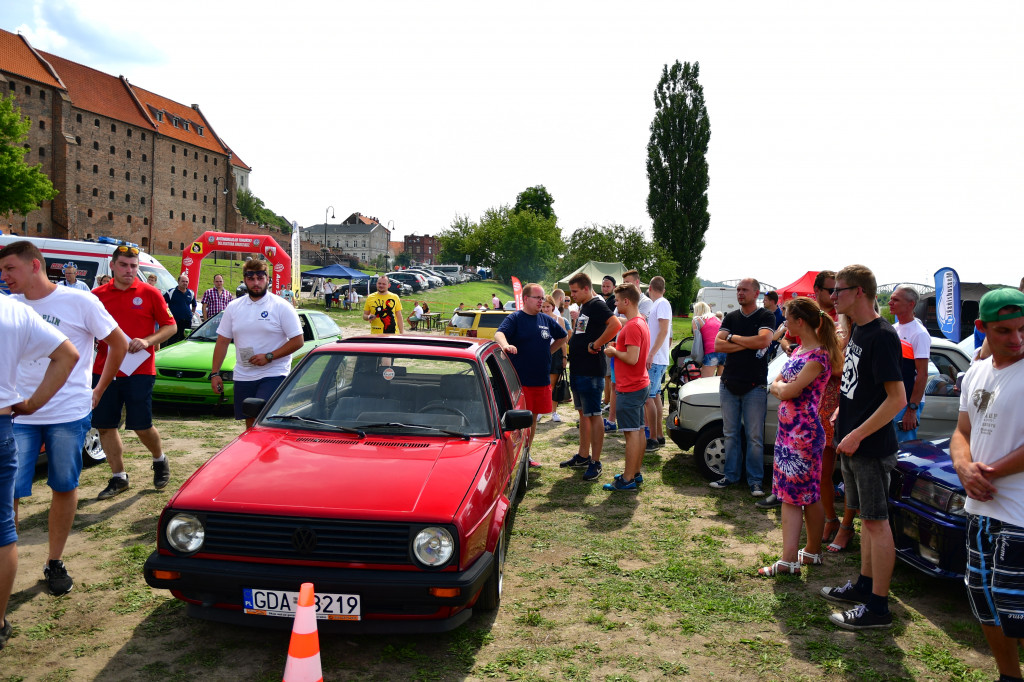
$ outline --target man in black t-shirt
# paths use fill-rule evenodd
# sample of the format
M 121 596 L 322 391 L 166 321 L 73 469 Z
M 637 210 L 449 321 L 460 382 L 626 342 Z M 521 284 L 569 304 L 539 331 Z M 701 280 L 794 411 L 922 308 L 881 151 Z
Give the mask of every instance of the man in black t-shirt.
M 840 457 L 848 508 L 859 510 L 862 522 L 861 572 L 856 582 L 848 581 L 844 587 L 821 588 L 821 596 L 831 601 L 857 605 L 850 610 L 829 616 L 832 623 L 847 630 L 881 629 L 891 627 L 892 619 L 886 602 L 895 559 L 894 541 L 888 520 L 887 497 L 889 474 L 896 462 L 897 442 L 893 419 L 906 404 L 906 395 L 902 381 L 900 340 L 892 326 L 875 312 L 876 281 L 872 271 L 861 265 L 851 265 L 838 272 L 832 295 L 837 312 L 848 315 L 854 325 L 846 355 L 840 387 L 839 411 L 835 430 L 836 450 Z
M 767 407 L 767 383 L 768 351 L 775 328 L 775 314 L 756 306 L 760 285 L 755 278 L 742 279 L 736 289 L 739 309 L 726 314 L 715 340 L 714 352 L 728 353 L 719 389 L 726 454 L 724 477 L 710 484 L 711 488 L 722 489 L 741 480 L 744 454 L 740 442 L 741 427 L 746 433 L 746 480 L 752 496 L 763 497 L 763 456 L 764 424 Z
M 579 414 L 579 452 L 568 460 L 560 463 L 561 468 L 586 468 L 583 480 L 595 480 L 600 476 L 602 468 L 600 459 L 604 435 L 601 401 L 605 381 L 606 363 L 602 347 L 619 332 L 621 324 L 600 296 L 594 294 L 590 278 L 584 273 L 578 273 L 569 280 L 570 294 L 574 302 L 580 306 L 569 345 L 570 376 L 574 402 Z

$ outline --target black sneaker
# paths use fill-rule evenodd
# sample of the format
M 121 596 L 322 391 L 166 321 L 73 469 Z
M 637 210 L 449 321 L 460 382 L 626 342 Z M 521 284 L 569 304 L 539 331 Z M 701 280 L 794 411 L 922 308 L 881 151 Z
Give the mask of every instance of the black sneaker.
M 657 440 L 659 447 L 662 447 L 666 445 L 666 438 L 662 437 L 657 439 Z
M 115 476 L 110 478 L 107 486 L 101 491 L 96 498 L 102 500 L 111 498 L 123 492 L 129 488 L 129 483 L 128 479 Z
M 864 604 L 868 601 L 870 594 L 861 590 L 849 580 L 843 587 L 822 587 L 819 595 L 828 600 L 839 603 Z
M 591 481 L 599 478 L 602 472 L 602 463 L 599 461 L 590 461 L 586 471 L 582 478 L 585 481 Z
M 709 485 L 712 489 L 723 489 L 732 485 L 732 483 L 726 477 L 722 477 L 722 478 L 716 481 L 711 482 Z
M 763 499 L 756 502 L 755 506 L 762 509 L 767 509 L 782 507 L 782 502 L 775 494 L 771 494 Z
M 657 440 L 650 438 L 646 438 L 646 444 L 645 451 L 653 451 L 657 450 L 660 446 Z
M 9 621 L 5 618 L 3 625 L 0 629 L 0 650 L 2 650 L 5 646 L 12 633 L 12 627 Z
M 69 593 L 73 589 L 74 583 L 68 574 L 63 562 L 59 560 L 50 560 L 44 570 L 44 576 L 48 587 L 52 595 L 59 596 Z
M 831 615 L 829 620 L 838 627 L 848 630 L 889 629 L 893 624 L 891 612 L 880 614 L 868 610 L 865 604 L 859 604 L 852 609 L 841 613 Z
M 588 467 L 592 461 L 590 457 L 583 458 L 578 453 L 568 460 L 564 461 L 559 464 L 560 468 L 579 468 Z
M 153 479 L 154 488 L 161 489 L 166 486 L 169 481 L 170 476 L 169 471 L 169 463 L 166 458 L 161 461 L 152 461 L 152 467 L 154 472 Z

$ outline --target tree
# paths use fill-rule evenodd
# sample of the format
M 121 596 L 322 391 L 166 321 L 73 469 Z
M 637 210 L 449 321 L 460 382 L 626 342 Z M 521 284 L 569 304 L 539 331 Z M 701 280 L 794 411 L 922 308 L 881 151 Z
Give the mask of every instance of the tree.
M 32 121 L 27 117 L 23 117 L 12 95 L 0 97 L 0 215 L 9 216 L 13 212 L 21 215 L 25 215 L 39 208 L 42 201 L 54 199 L 58 193 L 49 178 L 43 173 L 41 163 L 31 167 L 25 162 L 24 158 L 29 149 L 22 143 L 27 139 Z
M 524 283 L 543 280 L 551 272 L 564 245 L 554 216 L 546 218 L 532 210 L 514 211 L 505 205 L 498 208 L 491 208 L 486 211 L 480 223 L 480 235 L 491 247 L 493 255 L 488 263 L 493 267 L 495 278 L 507 282 L 512 275 L 517 277 Z
M 553 218 L 557 221 L 557 217 L 554 212 L 552 207 L 554 200 L 543 185 L 538 185 L 530 187 L 518 194 L 513 211 L 517 213 L 524 210 L 531 210 L 543 217 L 548 219 Z
M 402 251 L 395 256 L 394 262 L 394 266 L 399 266 L 406 267 L 410 265 L 412 260 L 410 255 L 407 251 Z
M 259 225 L 276 227 L 286 234 L 291 234 L 291 225 L 285 218 L 276 214 L 265 206 L 262 200 L 247 189 L 241 189 L 236 194 L 236 207 L 241 215 L 248 221 Z
M 710 127 L 702 87 L 699 82 L 699 62 L 680 64 L 677 60 L 671 67 L 665 65 L 655 93 L 656 112 L 650 127 L 650 140 L 648 144 L 647 172 L 649 181 L 648 212 L 653 222 L 654 237 L 678 264 L 680 289 L 676 298 L 671 298 L 674 308 L 679 309 L 693 301 L 696 293 L 695 280 L 705 242 L 704 237 L 710 222 L 707 193 L 709 182 L 709 172 L 706 157 L 710 136 Z

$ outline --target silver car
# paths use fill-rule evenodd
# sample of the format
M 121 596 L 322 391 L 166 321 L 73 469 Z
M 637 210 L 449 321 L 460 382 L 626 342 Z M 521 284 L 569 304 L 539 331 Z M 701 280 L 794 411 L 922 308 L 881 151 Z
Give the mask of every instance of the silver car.
M 677 401 L 668 416 L 667 426 L 671 440 L 684 451 L 693 448 L 694 459 L 701 474 L 710 480 L 721 478 L 724 474 L 725 452 L 722 417 L 720 406 L 718 376 L 689 381 L 679 389 Z M 959 410 L 959 390 L 956 383 L 957 375 L 966 371 L 971 361 L 966 341 L 958 345 L 947 340 L 932 337 L 929 377 L 925 393 L 925 405 L 918 431 L 919 439 L 926 440 L 948 438 L 955 428 Z M 779 399 L 769 394 L 764 429 L 764 455 L 766 468 L 771 467 L 778 422 L 777 412 Z M 770 362 L 768 374 L 769 381 L 778 376 L 787 358 L 783 353 Z

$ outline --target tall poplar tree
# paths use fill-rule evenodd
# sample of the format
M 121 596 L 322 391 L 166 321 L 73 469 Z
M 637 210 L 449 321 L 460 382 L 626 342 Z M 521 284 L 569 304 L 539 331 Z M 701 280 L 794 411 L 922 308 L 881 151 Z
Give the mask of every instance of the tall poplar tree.
M 671 67 L 665 65 L 655 92 L 656 113 L 650 126 L 647 165 L 649 183 L 648 212 L 653 222 L 654 239 L 664 247 L 678 264 L 679 295 L 672 300 L 674 309 L 686 311 L 696 295 L 695 280 L 705 242 L 704 237 L 710 222 L 707 193 L 709 182 L 709 172 L 706 157 L 710 136 L 710 126 L 702 87 L 699 82 L 699 62 L 692 63 L 676 61 Z

